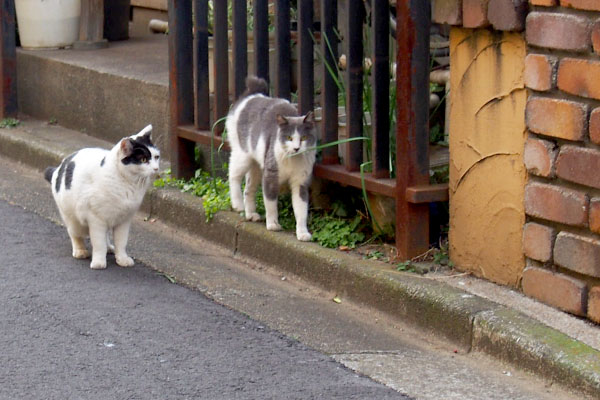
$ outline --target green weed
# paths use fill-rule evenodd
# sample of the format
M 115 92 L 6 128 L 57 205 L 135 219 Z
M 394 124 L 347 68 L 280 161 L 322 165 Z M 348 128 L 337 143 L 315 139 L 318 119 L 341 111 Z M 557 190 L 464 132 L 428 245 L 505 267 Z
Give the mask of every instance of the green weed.
M 332 211 L 328 213 L 323 210 L 312 210 L 308 228 L 313 232 L 313 240 L 322 246 L 330 248 L 336 248 L 343 246 L 354 248 L 365 240 L 366 234 L 369 230 L 368 224 L 360 214 L 351 218 L 347 218 L 348 213 L 341 202 L 334 202 Z M 182 191 L 202 198 L 207 220 L 209 222 L 217 212 L 231 209 L 228 182 L 218 177 L 213 177 L 207 172 L 197 170 L 194 177 L 190 180 L 176 179 L 171 176 L 171 171 L 167 170 L 163 176 L 154 182 L 154 187 L 160 188 L 168 186 L 177 188 Z M 295 221 L 290 194 L 279 195 L 278 204 L 279 223 L 285 231 L 293 231 L 295 227 Z M 259 188 L 256 198 L 257 202 L 257 212 L 264 215 L 265 211 L 262 194 Z
M 447 266 L 451 268 L 455 265 L 453 263 L 450 259 L 449 254 L 449 250 L 447 241 L 440 244 L 440 248 L 435 250 L 433 254 L 433 262 L 438 265 Z
M 325 214 L 321 216 L 317 215 L 312 216 L 309 224 L 310 229 L 313 233 L 313 240 L 323 247 L 332 248 L 337 248 L 341 246 L 346 246 L 350 248 L 355 248 L 357 244 L 365 240 L 365 234 L 360 231 L 364 224 L 361 216 L 358 215 L 352 219 L 348 219 Z
M 171 170 L 165 171 L 165 176 L 158 179 L 154 182 L 154 187 L 163 187 L 168 186 L 175 187 L 182 191 L 202 198 L 207 222 L 210 221 L 217 212 L 230 209 L 231 207 L 229 195 L 229 187 L 228 182 L 218 177 L 214 177 L 209 173 L 201 170 L 197 170 L 194 177 L 187 181 L 180 179 L 176 179 L 171 176 Z
M 0 121 L 0 128 L 12 128 L 17 126 L 20 125 L 20 121 L 18 119 L 10 118 L 5 118 Z
M 398 271 L 411 272 L 415 272 L 415 269 L 411 261 L 409 260 L 407 261 L 398 263 L 396 266 L 396 270 Z

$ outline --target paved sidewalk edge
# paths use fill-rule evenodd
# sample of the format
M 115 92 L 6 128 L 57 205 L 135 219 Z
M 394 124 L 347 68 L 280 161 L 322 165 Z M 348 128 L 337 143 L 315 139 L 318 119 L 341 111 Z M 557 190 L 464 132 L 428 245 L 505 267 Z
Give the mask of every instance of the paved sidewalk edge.
M 264 262 L 295 274 L 339 295 L 377 308 L 392 315 L 409 321 L 444 337 L 464 349 L 481 351 L 558 383 L 600 398 L 600 352 L 585 344 L 516 311 L 436 281 L 407 273 L 397 272 L 371 261 L 362 260 L 339 251 L 322 248 L 316 244 L 298 242 L 292 234 L 267 231 L 262 224 L 244 222 L 235 212 L 220 212 L 207 224 L 200 199 L 176 190 L 152 189 L 146 197 L 141 210 L 163 221 L 226 247 L 232 251 Z M 31 139 L 23 140 L 17 129 L 0 129 L 0 154 L 40 170 L 49 165 L 57 165 L 69 150 L 59 150 L 57 145 L 50 147 Z

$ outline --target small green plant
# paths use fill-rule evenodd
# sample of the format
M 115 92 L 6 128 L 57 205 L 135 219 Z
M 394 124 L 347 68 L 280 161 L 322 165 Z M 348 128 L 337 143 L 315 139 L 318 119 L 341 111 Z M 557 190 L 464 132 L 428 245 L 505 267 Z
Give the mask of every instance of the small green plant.
M 193 178 L 187 181 L 173 178 L 170 170 L 165 172 L 165 176 L 158 179 L 154 182 L 154 187 L 161 187 L 170 186 L 175 187 L 184 192 L 189 193 L 202 198 L 207 222 L 210 221 L 217 212 L 230 209 L 229 186 L 227 182 L 221 178 L 211 176 L 211 174 L 198 169 Z
M 440 243 L 440 248 L 435 251 L 433 255 L 433 262 L 438 265 L 447 266 L 451 268 L 455 265 L 453 263 L 450 259 L 448 251 L 448 243 L 446 242 L 444 243 Z
M 313 233 L 313 240 L 323 247 L 333 248 L 337 248 L 341 246 L 345 246 L 349 248 L 355 248 L 358 243 L 362 242 L 365 238 L 365 234 L 360 231 L 361 225 L 363 222 L 361 216 L 358 215 L 352 219 L 347 219 L 325 214 L 322 216 L 312 216 L 309 226 Z
M 49 125 L 56 125 L 58 123 L 57 118 L 53 117 L 51 117 L 48 122 Z
M 411 261 L 409 260 L 407 261 L 401 262 L 397 264 L 396 265 L 396 270 L 398 271 L 411 272 L 415 272 L 415 269 Z
M 443 183 L 448 183 L 449 181 L 449 166 L 447 165 L 441 165 L 443 166 L 436 167 L 431 169 L 430 182 L 430 183 L 434 184 Z
M 378 250 L 374 250 L 376 251 L 371 251 L 363 257 L 366 259 L 375 260 L 384 260 L 386 257 L 386 255 L 382 252 Z
M 13 128 L 19 125 L 20 125 L 20 121 L 18 119 L 10 118 L 5 118 L 0 121 L 0 128 Z

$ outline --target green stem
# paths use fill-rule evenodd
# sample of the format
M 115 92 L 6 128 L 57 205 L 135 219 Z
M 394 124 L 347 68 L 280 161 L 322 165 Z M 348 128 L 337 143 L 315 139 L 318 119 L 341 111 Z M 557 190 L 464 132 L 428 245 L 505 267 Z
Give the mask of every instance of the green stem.
M 363 198 L 365 202 L 367 209 L 368 212 L 374 224 L 377 228 L 379 232 L 383 232 L 383 231 L 379 225 L 370 206 L 370 201 L 369 203 L 366 187 L 364 175 L 364 168 L 369 165 L 370 165 L 374 162 L 370 161 L 369 162 L 365 162 L 360 165 L 361 184 L 362 188 Z
M 337 145 L 354 141 L 363 140 L 368 141 L 371 139 L 367 137 L 362 136 L 364 137 L 356 137 L 352 138 L 342 139 L 324 144 L 307 148 L 307 149 L 301 151 L 293 154 L 287 155 L 287 157 L 292 157 L 297 156 L 306 152 L 311 151 L 320 150 L 329 147 Z
M 214 142 L 215 130 L 218 124 L 225 121 L 227 119 L 227 115 L 219 119 L 212 125 L 211 130 L 210 156 L 211 166 L 211 174 L 213 182 L 214 189 L 216 190 L 216 181 L 214 157 Z

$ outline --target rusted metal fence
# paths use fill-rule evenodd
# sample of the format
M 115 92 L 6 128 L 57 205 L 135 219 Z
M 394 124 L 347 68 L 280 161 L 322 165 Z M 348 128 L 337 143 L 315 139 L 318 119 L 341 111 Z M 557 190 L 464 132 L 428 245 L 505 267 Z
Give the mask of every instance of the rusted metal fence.
M 346 125 L 349 138 L 363 138 L 363 61 L 366 56 L 373 61 L 371 75 L 373 104 L 370 172 L 360 172 L 364 151 L 361 141 L 348 142 L 340 159 L 337 146 L 325 148 L 314 172 L 319 177 L 359 188 L 363 186 L 370 192 L 394 198 L 396 206 L 396 243 L 400 257 L 411 258 L 428 249 L 429 202 L 448 200 L 447 185 L 429 185 L 428 129 L 429 67 L 429 0 L 398 0 L 396 7 L 396 88 L 395 177 L 391 177 L 389 169 L 390 123 L 389 109 L 391 76 L 389 54 L 389 0 L 370 0 L 371 22 L 371 54 L 364 54 L 362 31 L 358 26 L 364 22 L 363 0 L 349 0 L 345 1 L 345 20 L 338 20 L 338 5 L 336 0 L 320 0 L 320 15 L 313 15 L 314 0 L 297 0 L 297 42 L 299 57 L 297 90 L 298 108 L 302 114 L 312 109 L 315 103 L 314 38 L 320 35 L 320 53 L 330 66 L 338 62 L 336 28 L 347 26 L 345 41 L 346 69 L 344 74 Z M 252 7 L 254 68 L 249 72 L 247 62 L 247 5 L 245 0 L 212 1 L 213 15 L 211 21 L 213 29 L 209 32 L 209 0 L 169 0 L 169 43 L 171 142 L 173 171 L 178 176 L 189 176 L 193 173 L 196 142 L 219 147 L 222 137 L 211 133 L 211 124 L 225 116 L 233 99 L 242 92 L 246 74 L 251 73 L 267 79 L 273 75 L 274 96 L 290 98 L 292 94 L 290 12 L 290 0 L 253 0 Z M 14 0 L 0 0 L 2 4 L 0 19 L 0 79 L 3 85 L 0 100 L 1 118 L 14 117 L 17 113 L 15 32 Z M 338 140 L 338 87 L 332 75 L 323 67 L 320 78 L 320 96 L 317 100 L 322 109 L 321 144 Z M 269 5 L 274 5 L 275 42 L 274 46 L 275 72 L 269 74 Z M 231 6 L 233 86 L 229 92 L 228 5 Z M 209 81 L 209 35 L 214 42 L 214 69 L 212 94 Z M 319 31 L 315 30 L 315 19 L 320 23 Z
M 360 171 L 364 152 L 362 140 L 347 142 L 340 161 L 337 145 L 323 149 L 321 158 L 314 171 L 317 177 L 360 188 L 364 185 L 369 192 L 394 198 L 396 202 L 396 242 L 399 255 L 404 258 L 410 258 L 427 251 L 429 244 L 429 202 L 448 200 L 447 185 L 429 185 L 429 130 L 428 126 L 429 98 L 429 50 L 430 2 L 422 0 L 398 0 L 396 7 L 396 91 L 395 178 L 390 177 L 389 159 L 390 133 L 390 84 L 393 80 L 390 68 L 390 2 L 386 0 L 370 0 L 371 21 L 370 26 L 371 54 L 364 54 L 363 38 L 364 4 L 362 0 L 346 0 L 345 20 L 338 20 L 338 5 L 336 0 L 319 0 L 320 15 L 314 16 L 314 0 L 297 0 L 297 43 L 299 55 L 297 91 L 298 108 L 301 114 L 313 109 L 315 102 L 314 37 L 328 38 L 318 44 L 324 62 L 334 66 L 338 61 L 336 34 L 338 27 L 349 26 L 345 31 L 346 70 L 344 75 L 346 123 L 349 138 L 363 138 L 363 60 L 367 57 L 372 60 L 371 76 L 373 101 L 370 172 Z M 290 11 L 290 0 L 253 0 L 252 6 L 254 70 L 249 72 L 247 62 L 247 5 L 245 0 L 231 0 L 231 54 L 233 87 L 230 95 L 229 80 L 228 0 L 212 1 L 213 19 L 209 20 L 209 0 L 169 0 L 169 33 L 171 138 L 173 172 L 178 176 L 192 176 L 194 167 L 194 151 L 196 143 L 219 146 L 222 141 L 221 135 L 211 133 L 211 124 L 225 116 L 233 99 L 244 90 L 244 80 L 248 72 L 269 80 L 269 2 L 274 9 L 275 47 L 274 91 L 274 96 L 290 99 L 292 93 Z M 321 144 L 338 140 L 338 87 L 332 74 L 323 67 L 319 101 L 322 111 L 320 139 Z M 214 42 L 214 93 L 209 90 L 209 34 Z M 320 32 L 314 29 L 316 19 L 320 24 Z M 209 32 L 209 21 L 214 28 Z
M 15 42 L 16 38 L 15 27 L 15 11 L 14 0 L 1 0 L 2 7 L 0 10 L 0 80 L 2 84 L 2 91 L 0 95 L 0 118 L 16 117 L 18 109 L 17 102 L 16 69 L 16 51 Z

